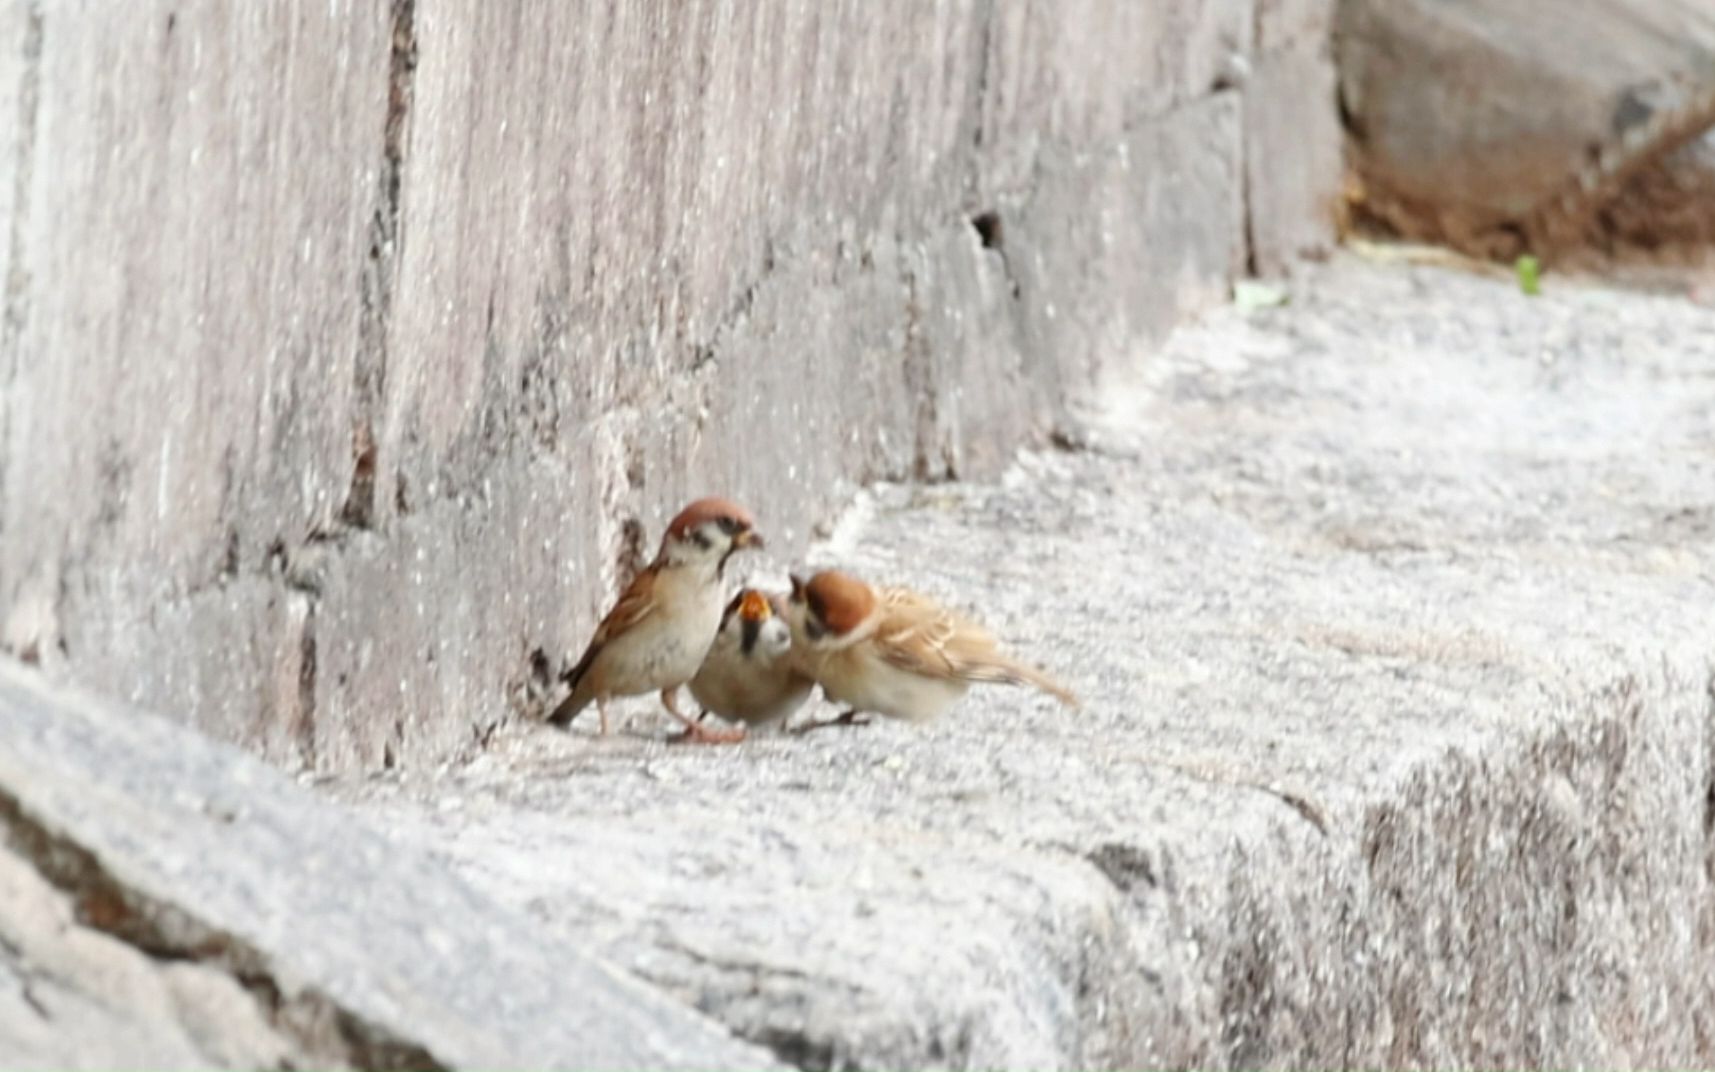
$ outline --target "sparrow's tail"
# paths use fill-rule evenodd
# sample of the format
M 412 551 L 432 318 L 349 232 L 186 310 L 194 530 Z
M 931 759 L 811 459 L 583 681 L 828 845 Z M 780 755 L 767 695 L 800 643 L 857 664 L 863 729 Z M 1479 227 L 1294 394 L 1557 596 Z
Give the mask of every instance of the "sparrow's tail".
M 590 702 L 590 697 L 582 696 L 574 689 L 573 693 L 560 703 L 548 717 L 546 721 L 551 725 L 562 728 L 570 724 L 575 718 Z
M 970 668 L 965 675 L 973 680 L 1032 686 L 1055 697 L 1063 706 L 1076 708 L 1080 703 L 1075 694 L 1038 668 L 997 654 L 983 665 Z
M 600 647 L 593 642 L 577 664 L 562 674 L 561 680 L 571 687 L 571 692 L 554 710 L 547 718 L 548 724 L 560 727 L 568 725 L 594 698 L 589 691 L 579 689 Z

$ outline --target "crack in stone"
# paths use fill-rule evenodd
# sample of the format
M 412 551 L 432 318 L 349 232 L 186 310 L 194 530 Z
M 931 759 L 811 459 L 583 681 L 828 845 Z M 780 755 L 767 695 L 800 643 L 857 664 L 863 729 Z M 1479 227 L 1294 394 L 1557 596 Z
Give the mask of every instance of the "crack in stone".
M 813 1037 L 802 1031 L 767 1023 L 753 1028 L 727 1024 L 734 1034 L 771 1052 L 783 1062 L 804 1072 L 820 1072 L 844 1066 L 836 1051 L 836 1042 L 831 1039 Z M 862 993 L 860 988 L 820 975 L 785 966 L 735 960 L 698 951 L 668 936 L 661 939 L 660 946 L 704 967 L 753 979 L 772 977 L 839 986 L 854 996 Z M 672 979 L 657 978 L 648 980 L 668 993 L 672 990 Z
M 303 1052 L 331 1065 L 368 1069 L 441 1071 L 447 1067 L 420 1045 L 362 1018 L 313 988 L 287 993 L 275 976 L 266 956 L 234 935 L 203 923 L 178 907 L 125 886 L 94 853 L 51 830 L 14 795 L 0 787 L 0 829 L 7 845 L 54 887 L 71 899 L 78 923 L 128 944 L 155 962 L 191 962 L 230 976 L 255 1002 L 264 1021 Z
M 392 0 L 388 90 L 376 207 L 369 228 L 370 243 L 360 277 L 360 315 L 358 348 L 354 365 L 353 470 L 348 495 L 340 514 L 343 524 L 366 529 L 374 526 L 376 509 L 377 438 L 374 427 L 384 399 L 388 360 L 388 336 L 398 263 L 402 224 L 401 194 L 407 131 L 417 60 L 415 25 L 415 0 Z
M 4 953 L 10 960 L 10 964 L 0 963 L 0 968 L 7 969 L 18 982 L 19 994 L 27 1005 L 44 1021 L 52 1022 L 54 1018 L 51 1011 L 34 992 L 34 981 L 38 974 L 31 971 L 21 948 L 0 936 L 0 953 Z

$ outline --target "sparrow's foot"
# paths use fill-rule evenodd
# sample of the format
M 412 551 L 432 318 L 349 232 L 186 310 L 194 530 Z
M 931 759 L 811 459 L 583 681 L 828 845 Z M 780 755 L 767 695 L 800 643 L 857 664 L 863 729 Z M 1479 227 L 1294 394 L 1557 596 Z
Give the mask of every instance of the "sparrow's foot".
M 677 703 L 677 686 L 662 691 L 660 695 L 663 704 L 671 715 L 685 727 L 685 734 L 672 740 L 684 743 L 726 744 L 742 742 L 746 736 L 744 727 L 729 730 L 714 729 L 702 724 L 709 712 L 704 709 L 695 720 L 681 712 Z
M 792 732 L 799 734 L 807 733 L 816 730 L 842 726 L 858 726 L 870 724 L 873 720 L 870 716 L 853 708 L 830 720 L 808 723 Z
M 697 721 L 686 721 L 685 732 L 670 739 L 670 743 L 707 744 L 735 744 L 746 740 L 746 730 L 742 727 L 731 729 L 716 729 Z

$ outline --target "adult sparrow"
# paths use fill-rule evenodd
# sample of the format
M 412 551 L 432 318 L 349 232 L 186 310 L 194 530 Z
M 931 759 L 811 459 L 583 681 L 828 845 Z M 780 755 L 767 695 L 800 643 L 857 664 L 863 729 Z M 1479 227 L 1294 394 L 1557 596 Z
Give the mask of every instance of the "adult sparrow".
M 722 573 L 727 560 L 739 550 L 764 546 L 749 513 L 741 506 L 721 498 L 704 498 L 687 505 L 668 525 L 655 560 L 635 577 L 598 627 L 581 658 L 562 678 L 572 691 L 547 719 L 550 724 L 565 727 L 592 701 L 596 704 L 603 736 L 609 732 L 608 699 L 659 691 L 663 706 L 686 727 L 689 738 L 713 743 L 742 739 L 742 732 L 725 734 L 701 726 L 678 709 L 676 690 L 697 674 L 720 626 L 724 600 Z
M 794 576 L 786 616 L 791 627 L 794 657 L 803 671 L 818 681 L 828 699 L 851 706 L 842 722 L 864 711 L 917 723 L 937 716 L 959 699 L 973 682 L 1028 684 L 1049 693 L 1068 706 L 1076 706 L 1076 697 L 1040 670 L 999 653 L 995 638 L 979 625 L 913 591 L 896 587 L 874 587 L 849 574 L 831 570 L 820 572 L 806 582 Z

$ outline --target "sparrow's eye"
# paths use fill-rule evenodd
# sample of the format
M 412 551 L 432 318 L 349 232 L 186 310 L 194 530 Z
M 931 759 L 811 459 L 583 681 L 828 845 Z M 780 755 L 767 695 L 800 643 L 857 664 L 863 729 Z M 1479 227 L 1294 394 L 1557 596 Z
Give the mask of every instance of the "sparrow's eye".
M 729 516 L 722 516 L 717 522 L 722 532 L 729 536 L 734 535 L 740 531 L 743 526 L 736 518 Z

